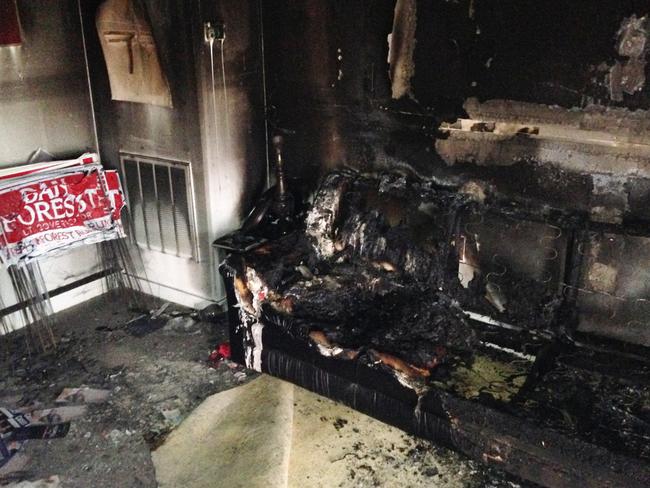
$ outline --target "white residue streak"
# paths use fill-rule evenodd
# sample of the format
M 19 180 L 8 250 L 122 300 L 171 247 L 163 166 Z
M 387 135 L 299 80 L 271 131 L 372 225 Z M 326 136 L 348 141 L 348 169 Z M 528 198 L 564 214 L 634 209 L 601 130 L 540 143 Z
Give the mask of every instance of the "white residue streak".
M 262 372 L 262 368 L 261 357 L 263 349 L 263 343 L 262 336 L 264 325 L 258 321 L 252 325 L 251 329 L 253 338 L 253 342 L 254 346 L 252 353 L 252 363 L 251 367 L 258 372 Z
M 239 308 L 240 323 L 244 330 L 245 338 L 245 358 L 246 366 L 257 371 L 261 372 L 262 368 L 261 356 L 263 349 L 262 333 L 264 326 L 259 320 L 259 316 L 261 311 L 261 305 L 268 293 L 268 289 L 263 283 L 254 270 L 246 268 L 247 287 L 253 296 L 252 303 L 254 313 L 248 311 L 244 301 L 236 290 L 235 294 Z
M 394 12 L 394 17 L 392 33 L 388 36 L 389 52 L 388 59 L 393 99 L 398 99 L 406 95 L 412 96 L 411 91 L 411 80 L 415 73 L 414 54 L 416 41 L 415 37 L 417 4 L 416 0 L 397 0 Z
M 261 306 L 268 295 L 269 291 L 268 288 L 260 278 L 254 269 L 247 267 L 246 272 L 247 285 L 253 297 L 252 302 L 255 313 L 259 317 L 261 310 Z
M 513 349 L 497 345 L 492 343 L 486 342 L 482 342 L 482 344 L 490 348 L 498 350 L 531 362 L 535 362 L 536 356 L 531 355 L 519 352 Z
M 488 316 L 467 310 L 463 310 L 464 313 L 469 316 L 470 319 L 474 320 L 488 324 L 498 326 L 505 329 L 516 330 L 521 330 L 521 328 L 506 323 L 492 318 Z
M 246 366 L 251 369 L 261 372 L 261 356 L 263 349 L 262 333 L 264 326 L 258 321 L 256 317 L 246 312 L 243 308 L 239 308 L 240 322 L 244 330 L 245 360 Z

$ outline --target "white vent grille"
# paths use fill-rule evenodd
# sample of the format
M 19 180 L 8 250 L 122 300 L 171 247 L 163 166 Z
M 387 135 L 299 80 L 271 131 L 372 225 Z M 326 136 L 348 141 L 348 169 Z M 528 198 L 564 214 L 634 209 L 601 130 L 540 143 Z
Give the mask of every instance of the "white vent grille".
M 177 256 L 198 260 L 196 229 L 194 218 L 193 197 L 190 163 L 126 153 L 120 153 L 122 167 L 132 223 L 132 236 L 136 243 L 145 248 Z

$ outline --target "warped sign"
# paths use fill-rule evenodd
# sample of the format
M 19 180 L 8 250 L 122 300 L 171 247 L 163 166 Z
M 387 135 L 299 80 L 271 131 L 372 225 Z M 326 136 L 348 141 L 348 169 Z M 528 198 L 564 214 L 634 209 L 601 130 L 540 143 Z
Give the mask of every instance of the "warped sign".
M 125 237 L 121 219 L 121 211 L 125 204 L 118 173 L 112 170 L 104 170 L 96 154 L 85 154 L 76 160 L 50 162 L 19 166 L 15 168 L 0 170 L 0 262 L 5 265 L 13 265 L 81 245 Z

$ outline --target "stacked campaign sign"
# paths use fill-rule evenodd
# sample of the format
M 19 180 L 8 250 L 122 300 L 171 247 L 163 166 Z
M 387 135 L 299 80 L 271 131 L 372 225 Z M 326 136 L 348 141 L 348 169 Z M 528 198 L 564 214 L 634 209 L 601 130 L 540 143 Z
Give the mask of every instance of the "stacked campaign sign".
M 96 154 L 85 154 L 78 159 L 25 165 L 0 170 L 0 263 L 8 266 L 25 262 L 77 246 L 125 237 L 121 219 L 121 211 L 125 203 L 118 173 L 112 170 L 104 170 Z

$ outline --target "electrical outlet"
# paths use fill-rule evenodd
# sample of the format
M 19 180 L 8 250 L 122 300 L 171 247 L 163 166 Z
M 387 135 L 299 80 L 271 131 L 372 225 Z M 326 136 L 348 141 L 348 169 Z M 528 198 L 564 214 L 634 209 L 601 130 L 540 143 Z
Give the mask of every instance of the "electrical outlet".
M 203 23 L 204 27 L 204 40 L 207 42 L 218 40 L 216 41 L 223 41 L 225 38 L 225 25 L 221 22 L 211 22 L 207 21 Z

